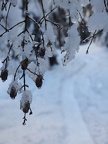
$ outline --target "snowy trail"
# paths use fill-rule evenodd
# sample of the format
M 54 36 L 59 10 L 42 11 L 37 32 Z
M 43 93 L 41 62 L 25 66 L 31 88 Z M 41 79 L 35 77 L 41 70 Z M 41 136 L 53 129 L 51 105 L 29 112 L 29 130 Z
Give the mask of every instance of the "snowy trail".
M 107 129 L 108 121 L 108 78 L 108 50 L 104 48 L 98 48 L 94 49 L 93 50 L 93 51 L 88 57 L 85 61 L 86 63 L 86 68 L 79 72 L 79 75 L 75 76 L 73 80 L 74 82 L 74 96 L 78 103 L 80 110 L 89 130 L 92 137 L 96 144 L 107 144 L 108 142 L 108 127 Z M 97 47 L 95 46 L 95 44 L 93 48 Z M 77 80 L 81 79 L 80 80 L 80 81 Z M 86 74 L 86 78 L 85 76 Z
M 62 144 L 108 144 L 108 130 L 107 126 L 108 122 L 108 112 L 107 108 L 108 104 L 108 62 L 108 51 L 103 51 L 106 50 L 95 48 L 97 49 L 91 50 L 93 52 L 87 56 L 88 55 L 84 55 L 85 51 L 80 53 L 78 57 L 73 61 L 65 67 L 54 67 L 53 71 L 48 71 L 44 77 L 45 81 L 41 90 L 36 89 L 35 85 L 31 84 L 31 88 L 33 93 L 33 101 L 32 105 L 33 115 L 27 117 L 28 121 L 25 127 L 22 126 L 22 120 L 23 114 L 19 108 L 19 104 L 20 96 L 17 97 L 15 101 L 11 100 L 6 92 L 7 91 L 9 80 L 5 83 L 0 82 L 2 93 L 1 91 L 0 104 L 0 144 Z M 95 44 L 91 49 L 96 47 Z M 28 80 L 29 84 L 31 82 Z
M 83 119 L 82 116 L 82 115 L 79 108 L 77 103 L 72 92 L 73 92 L 73 85 L 67 88 L 68 83 L 69 85 L 69 80 L 64 80 L 64 85 L 62 85 L 61 96 L 62 94 L 62 107 L 64 114 L 64 119 L 67 130 L 66 144 L 94 144 L 93 140 L 87 128 L 86 124 Z M 66 86 L 66 90 L 65 88 Z

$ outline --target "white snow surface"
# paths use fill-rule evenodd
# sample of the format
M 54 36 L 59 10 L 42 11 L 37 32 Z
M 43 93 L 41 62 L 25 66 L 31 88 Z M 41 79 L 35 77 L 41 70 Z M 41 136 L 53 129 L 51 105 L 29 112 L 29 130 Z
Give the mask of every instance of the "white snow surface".
M 33 99 L 31 106 L 33 113 L 31 116 L 27 115 L 27 125 L 25 126 L 22 125 L 23 118 L 23 114 L 20 108 L 20 102 L 21 96 L 19 95 L 15 100 L 11 100 L 9 96 L 6 92 L 11 78 L 3 84 L 0 80 L 0 88 L 1 92 L 0 97 L 0 144 L 108 144 L 108 82 L 108 49 L 95 44 L 91 45 L 88 56 L 85 54 L 87 45 L 79 47 L 81 48 L 75 59 L 66 66 L 64 68 L 62 65 L 54 66 L 51 70 L 47 71 L 44 78 L 44 82 L 42 88 L 38 90 L 35 85 L 28 79 L 27 80 L 32 89 Z

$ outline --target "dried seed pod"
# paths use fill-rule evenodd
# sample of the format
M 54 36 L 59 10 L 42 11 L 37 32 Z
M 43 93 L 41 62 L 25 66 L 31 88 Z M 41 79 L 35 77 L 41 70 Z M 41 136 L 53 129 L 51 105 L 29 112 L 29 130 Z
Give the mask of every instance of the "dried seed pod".
M 29 62 L 28 58 L 26 58 L 22 61 L 21 62 L 21 66 L 22 70 L 26 70 Z
M 16 99 L 15 98 L 17 95 L 17 91 L 15 87 L 13 85 L 10 90 L 10 96 L 12 99 Z
M 3 69 L 1 72 L 0 78 L 1 76 L 2 81 L 6 81 L 8 77 L 8 70 L 7 69 Z
M 42 79 L 43 81 L 43 76 L 42 75 L 38 75 L 36 79 L 35 83 L 38 88 L 41 88 L 43 82 Z
M 24 113 L 28 113 L 28 112 L 30 109 L 30 102 L 28 101 L 26 102 L 25 102 L 23 110 Z

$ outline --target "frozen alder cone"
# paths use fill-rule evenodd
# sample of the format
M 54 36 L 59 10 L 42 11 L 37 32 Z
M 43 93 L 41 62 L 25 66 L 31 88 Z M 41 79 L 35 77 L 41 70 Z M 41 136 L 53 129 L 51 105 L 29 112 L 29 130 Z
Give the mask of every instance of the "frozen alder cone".
M 29 112 L 30 116 L 32 113 L 32 109 L 31 111 L 30 105 L 32 101 L 32 95 L 30 91 L 28 90 L 27 90 L 23 92 L 22 97 L 20 101 L 20 109 L 24 112 L 24 116 L 23 120 L 24 118 L 23 125 L 27 124 L 25 122 L 27 121 L 26 116 L 26 112 L 27 114 L 30 110 L 30 114 Z
M 30 91 L 28 90 L 27 90 L 23 92 L 22 97 L 20 103 L 20 108 L 24 113 L 28 113 L 28 112 L 30 109 L 30 105 L 32 101 L 32 95 Z
M 8 91 L 8 93 L 12 99 L 16 99 L 14 98 L 16 97 L 18 92 L 21 88 L 21 87 L 20 83 L 19 85 L 17 81 L 12 81 L 14 82 L 10 83 L 9 87 L 7 93 Z
M 28 58 L 26 58 L 22 61 L 21 62 L 21 66 L 22 70 L 26 70 L 28 65 Z
M 15 98 L 17 95 L 17 91 L 15 87 L 13 86 L 12 85 L 10 92 L 10 96 L 12 99 L 16 99 Z
M 26 102 L 25 102 L 23 110 L 24 113 L 28 113 L 28 112 L 30 108 L 30 102 L 28 101 Z
M 39 88 L 41 88 L 43 82 L 42 79 L 43 81 L 43 76 L 42 75 L 38 75 L 35 81 L 36 86 Z
M 3 69 L 1 72 L 0 78 L 1 76 L 2 81 L 6 81 L 8 77 L 8 70 L 7 69 Z

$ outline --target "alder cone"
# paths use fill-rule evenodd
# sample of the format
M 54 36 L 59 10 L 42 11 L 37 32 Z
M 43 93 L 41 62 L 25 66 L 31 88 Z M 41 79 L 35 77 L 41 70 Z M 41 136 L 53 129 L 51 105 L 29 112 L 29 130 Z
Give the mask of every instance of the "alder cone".
M 38 75 L 36 79 L 35 83 L 38 88 L 42 88 L 41 87 L 43 83 L 42 79 L 43 81 L 43 79 L 42 75 Z
M 5 69 L 1 71 L 1 75 L 0 76 L 2 80 L 2 81 L 6 81 L 8 77 L 8 71 L 9 70 Z
M 28 65 L 28 58 L 26 58 L 22 61 L 21 62 L 21 66 L 22 70 L 26 70 Z
M 13 99 L 15 99 L 16 95 L 17 97 L 17 92 L 15 87 L 13 86 L 10 91 L 10 97 Z
M 23 111 L 24 113 L 28 113 L 28 112 L 30 108 L 30 103 L 31 102 L 27 101 L 24 106 Z

